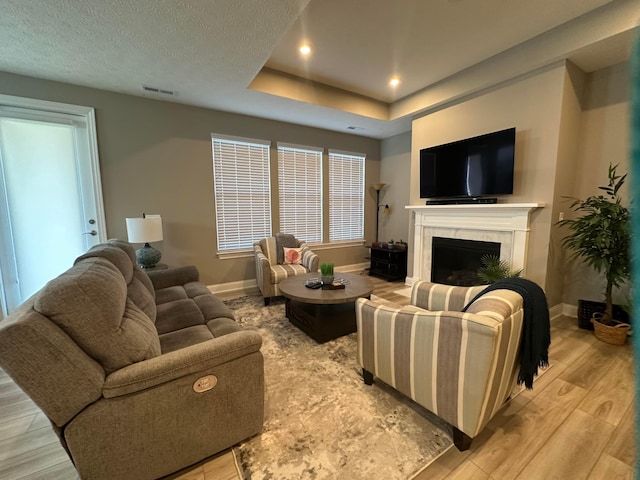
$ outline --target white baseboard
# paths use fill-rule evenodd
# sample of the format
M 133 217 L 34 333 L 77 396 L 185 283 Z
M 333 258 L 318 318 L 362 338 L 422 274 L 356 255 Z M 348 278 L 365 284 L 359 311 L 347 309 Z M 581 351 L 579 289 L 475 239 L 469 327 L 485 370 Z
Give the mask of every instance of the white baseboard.
M 206 286 L 212 293 L 220 295 L 246 295 L 255 294 L 259 292 L 256 279 L 251 279 L 211 285 Z M 369 263 L 359 263 L 357 264 L 345 265 L 336 267 L 336 271 L 347 273 L 358 273 L 363 271 L 369 267 Z
M 552 321 L 557 318 L 563 315 L 563 308 L 561 303 L 549 308 L 549 312 L 550 320 Z
M 578 311 L 577 313 L 578 308 L 577 305 L 573 305 L 564 303 L 562 305 L 562 313 L 563 315 L 575 318 L 579 317 L 578 316 Z
M 256 280 L 252 280 L 245 280 L 212 285 L 208 285 L 207 287 L 212 293 L 220 295 L 239 294 L 245 294 L 247 295 L 259 292 Z
M 357 273 L 361 272 L 370 267 L 370 263 L 366 262 L 365 263 L 361 263 L 348 265 L 338 266 L 335 267 L 337 272 L 353 273 Z

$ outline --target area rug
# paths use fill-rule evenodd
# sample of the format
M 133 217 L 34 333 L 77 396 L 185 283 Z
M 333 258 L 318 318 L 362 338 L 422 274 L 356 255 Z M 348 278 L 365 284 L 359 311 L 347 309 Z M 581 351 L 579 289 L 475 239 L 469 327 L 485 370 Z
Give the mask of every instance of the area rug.
M 357 346 L 356 333 L 320 345 L 289 323 L 284 314 L 284 301 L 278 301 L 265 308 L 261 296 L 249 296 L 225 302 L 234 310 L 237 321 L 245 327 L 257 329 L 263 337 L 262 352 L 264 356 L 266 390 L 264 427 L 262 433 L 236 446 L 234 452 L 245 480 L 274 479 L 389 479 L 407 480 L 452 444 L 447 425 L 429 412 L 381 382 L 369 387 L 363 383 L 357 360 Z

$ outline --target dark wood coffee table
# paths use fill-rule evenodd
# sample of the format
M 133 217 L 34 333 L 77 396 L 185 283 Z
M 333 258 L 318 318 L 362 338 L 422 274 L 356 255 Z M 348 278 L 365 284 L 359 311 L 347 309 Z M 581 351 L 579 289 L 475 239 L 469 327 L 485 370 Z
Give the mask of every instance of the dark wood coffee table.
M 319 278 L 319 273 L 313 273 L 291 277 L 284 280 L 279 284 L 279 290 L 286 300 L 286 317 L 296 326 L 317 342 L 322 343 L 356 331 L 355 300 L 361 297 L 368 297 L 373 291 L 373 283 L 367 278 L 359 275 L 335 272 L 335 278 L 341 278 L 349 282 L 345 289 L 333 290 L 312 289 L 305 287 L 305 281 L 314 278 Z

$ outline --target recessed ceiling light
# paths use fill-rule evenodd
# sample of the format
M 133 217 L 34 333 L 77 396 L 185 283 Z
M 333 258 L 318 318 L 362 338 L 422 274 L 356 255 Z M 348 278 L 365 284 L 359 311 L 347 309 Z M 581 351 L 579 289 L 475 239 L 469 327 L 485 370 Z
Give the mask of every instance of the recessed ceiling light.
M 395 77 L 394 77 L 390 80 L 389 85 L 391 85 L 393 87 L 397 86 L 400 82 L 399 78 Z
M 302 44 L 304 45 L 300 46 L 299 50 L 302 55 L 309 55 L 311 51 L 311 47 L 307 44 Z

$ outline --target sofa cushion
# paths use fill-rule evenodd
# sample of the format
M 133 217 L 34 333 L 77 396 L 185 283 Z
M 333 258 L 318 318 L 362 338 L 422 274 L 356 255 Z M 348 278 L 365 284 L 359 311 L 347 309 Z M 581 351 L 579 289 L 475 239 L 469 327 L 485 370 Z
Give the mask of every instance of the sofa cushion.
M 202 325 L 206 322 L 203 314 L 193 299 L 183 299 L 161 304 L 157 306 L 157 314 L 155 326 L 157 330 L 158 334 L 162 334 L 196 325 Z
M 127 294 L 131 301 L 144 311 L 147 316 L 153 321 L 155 321 L 156 313 L 156 306 L 154 290 L 151 281 L 146 274 L 137 265 L 131 258 L 133 251 L 130 245 L 128 249 L 120 242 L 112 241 L 107 244 L 100 244 L 93 247 L 86 253 L 76 259 L 75 263 L 88 258 L 93 258 L 97 257 L 106 259 L 114 265 L 122 274 L 127 284 L 128 289 Z
M 78 259 L 73 267 L 49 283 L 39 292 L 34 304 L 34 310 L 48 317 L 66 333 L 90 356 L 100 363 L 107 373 L 139 361 L 160 355 L 160 343 L 152 320 L 127 297 L 127 286 L 121 271 L 105 258 L 95 257 Z
M 292 276 L 305 274 L 309 272 L 304 266 L 300 265 L 294 265 L 289 264 L 285 265 L 273 265 L 269 268 L 271 273 L 270 278 L 272 284 L 276 284 L 285 279 Z
M 127 287 L 127 297 L 139 308 L 154 322 L 156 321 L 157 311 L 155 296 L 151 293 L 149 291 L 142 281 L 134 275 L 134 277 Z
M 233 319 L 235 318 L 233 312 L 218 298 L 211 294 L 196 296 L 193 300 L 203 314 L 205 323 L 210 320 L 215 318 L 222 317 Z
M 236 321 L 229 318 L 219 317 L 221 318 L 216 318 L 207 322 L 207 326 L 213 336 L 217 338 L 231 333 L 237 332 L 242 330 L 242 328 Z
M 130 282 L 133 277 L 133 265 L 125 252 L 118 247 L 107 244 L 101 244 L 94 246 L 85 253 L 77 258 L 74 262 L 74 265 L 86 259 L 93 258 L 103 258 L 109 261 L 121 274 L 127 284 Z
M 183 286 L 173 286 L 171 287 L 164 288 L 156 291 L 156 304 L 158 305 L 171 302 L 178 300 L 184 300 L 189 298 L 187 295 Z
M 208 327 L 204 325 L 196 325 L 160 335 L 160 341 L 163 355 L 164 354 L 171 352 L 199 343 L 215 338 Z
M 203 295 L 210 295 L 211 291 L 203 284 L 200 282 L 190 282 L 183 285 L 188 298 L 192 298 Z

